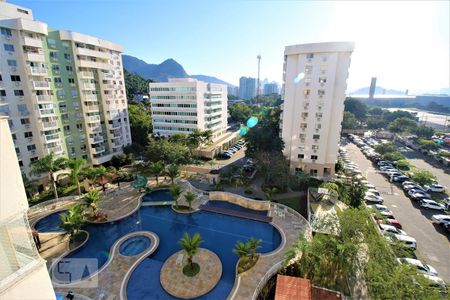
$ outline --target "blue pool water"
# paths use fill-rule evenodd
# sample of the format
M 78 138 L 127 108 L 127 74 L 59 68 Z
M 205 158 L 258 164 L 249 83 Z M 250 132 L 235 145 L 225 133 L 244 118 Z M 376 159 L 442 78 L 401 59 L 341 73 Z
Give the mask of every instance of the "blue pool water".
M 139 264 L 130 277 L 126 290 L 128 299 L 176 299 L 165 292 L 160 283 L 160 270 L 165 260 L 173 254 L 181 249 L 177 242 L 185 232 L 192 234 L 199 232 L 204 241 L 201 246 L 215 252 L 219 257 L 222 263 L 223 271 L 221 279 L 214 289 L 198 299 L 226 299 L 232 288 L 235 277 L 235 268 L 238 258 L 232 251 L 237 240 L 244 241 L 251 237 L 262 239 L 260 253 L 266 253 L 272 251 L 278 247 L 281 241 L 280 233 L 271 224 L 247 219 L 204 211 L 197 212 L 192 214 L 177 214 L 169 206 L 149 206 L 141 208 L 135 213 L 121 220 L 106 224 L 90 224 L 85 227 L 90 236 L 86 244 L 68 255 L 67 258 L 97 258 L 99 269 L 108 261 L 110 248 L 116 240 L 131 232 L 148 230 L 156 233 L 160 239 L 159 245 L 155 252 Z M 87 277 L 90 273 L 83 273 Z
M 64 232 L 64 230 L 60 228 L 59 229 L 60 219 L 60 215 L 65 214 L 67 213 L 67 209 L 62 211 L 56 212 L 51 214 L 40 220 L 35 224 L 35 229 L 39 232 Z
M 156 190 L 146 194 L 142 197 L 142 201 L 144 202 L 155 201 L 173 201 L 173 197 L 171 195 L 169 190 L 167 189 L 159 189 L 161 190 Z
M 264 211 L 254 210 L 247 208 L 225 201 L 219 201 L 215 200 L 213 201 L 209 201 L 208 204 L 209 206 L 223 208 L 230 209 L 247 213 L 249 213 L 267 216 L 268 212 L 269 211 Z
M 120 254 L 124 255 L 125 256 L 134 256 L 139 254 L 144 251 L 150 247 L 151 241 L 148 237 L 144 236 L 134 236 L 124 241 L 120 246 L 119 250 Z

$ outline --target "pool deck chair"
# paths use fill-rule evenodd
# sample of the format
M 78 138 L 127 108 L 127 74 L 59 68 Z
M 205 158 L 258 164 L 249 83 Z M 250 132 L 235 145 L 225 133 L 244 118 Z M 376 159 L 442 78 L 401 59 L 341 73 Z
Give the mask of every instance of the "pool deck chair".
M 184 255 L 185 254 L 179 254 L 177 257 L 176 262 L 176 266 L 182 266 Z

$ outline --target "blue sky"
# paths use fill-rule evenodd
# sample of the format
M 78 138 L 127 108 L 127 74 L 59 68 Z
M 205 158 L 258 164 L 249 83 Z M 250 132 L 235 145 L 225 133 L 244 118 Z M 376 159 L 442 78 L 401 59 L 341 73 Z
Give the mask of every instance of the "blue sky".
M 226 1 L 170 1 L 130 0 L 126 1 L 86 0 L 69 1 L 57 0 L 7 0 L 13 3 L 33 9 L 35 18 L 48 23 L 51 28 L 71 30 L 100 37 L 122 44 L 126 53 L 140 58 L 150 63 L 159 63 L 168 58 L 173 58 L 183 65 L 189 74 L 204 74 L 218 77 L 236 85 L 240 76 L 256 76 L 257 66 L 256 55 L 262 53 L 262 77 L 281 82 L 284 45 L 314 42 L 348 40 L 355 41 L 356 47 L 352 57 L 348 90 L 368 85 L 372 76 L 377 76 L 379 85 L 387 88 L 408 89 L 417 92 L 448 87 L 450 80 L 450 45 L 449 19 L 450 7 L 448 1 L 404 2 L 363 2 L 251 1 L 230 0 Z

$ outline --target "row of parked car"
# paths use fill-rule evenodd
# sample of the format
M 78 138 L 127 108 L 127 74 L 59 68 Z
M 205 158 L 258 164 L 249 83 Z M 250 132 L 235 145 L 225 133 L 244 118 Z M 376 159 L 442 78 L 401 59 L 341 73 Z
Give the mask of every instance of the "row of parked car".
M 225 159 L 229 159 L 237 152 L 242 148 L 245 146 L 245 141 L 242 139 L 235 144 L 230 147 L 225 151 L 218 154 L 218 158 Z
M 417 242 L 415 238 L 409 235 L 402 229 L 402 225 L 395 217 L 392 211 L 386 206 L 382 204 L 384 199 L 374 185 L 372 184 L 361 176 L 359 181 L 366 186 L 367 190 L 364 199 L 367 204 L 367 208 L 372 209 L 377 212 L 375 215 L 375 219 L 381 234 L 389 241 L 394 242 L 398 242 L 402 244 L 406 247 L 415 250 L 417 249 Z M 428 265 L 417 259 L 411 258 L 397 258 L 397 261 L 401 264 L 408 264 L 416 267 L 418 272 L 433 282 L 433 284 L 439 287 L 446 288 L 445 282 L 439 277 L 437 271 L 432 266 Z M 359 170 L 356 164 L 351 161 L 345 148 L 341 147 L 339 151 L 340 158 L 344 161 L 344 166 L 353 167 L 355 171 Z

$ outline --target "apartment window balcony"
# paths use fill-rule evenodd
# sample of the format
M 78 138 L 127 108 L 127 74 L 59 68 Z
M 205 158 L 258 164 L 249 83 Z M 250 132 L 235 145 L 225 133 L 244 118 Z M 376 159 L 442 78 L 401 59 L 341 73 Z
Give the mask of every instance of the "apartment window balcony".
M 36 95 L 36 98 L 37 102 L 53 102 L 51 95 Z
M 47 76 L 48 74 L 48 70 L 46 68 L 40 67 L 36 67 L 28 66 L 27 69 L 29 75 L 34 76 Z
M 60 138 L 58 133 L 54 133 L 56 134 L 44 135 L 44 139 L 46 143 L 55 142 L 59 141 Z
M 79 74 L 81 78 L 88 79 L 92 79 L 94 78 L 94 74 L 93 72 L 85 71 L 81 71 Z
M 110 90 L 115 89 L 115 85 L 113 84 L 108 84 L 104 85 L 104 88 L 107 89 L 112 89 Z
M 84 100 L 87 101 L 93 101 L 97 102 L 97 99 L 98 101 L 97 95 L 91 94 L 86 95 L 85 93 L 84 98 Z
M 64 150 L 63 150 L 62 146 L 54 146 L 52 147 L 47 147 L 46 149 L 48 154 L 53 153 L 58 155 L 59 154 L 63 154 Z
M 95 137 L 90 137 L 91 142 L 89 143 L 94 144 L 102 143 L 104 142 L 104 138 L 101 136 L 93 136 Z
M 83 83 L 82 85 L 82 89 L 85 90 L 96 90 L 96 88 L 95 84 L 91 83 Z
M 98 112 L 100 109 L 98 105 L 86 105 L 88 106 L 84 106 L 84 110 L 90 112 Z
M 102 146 L 98 147 L 92 148 L 93 153 L 97 154 L 105 152 L 105 150 L 106 150 L 104 146 Z
M 96 123 L 101 121 L 100 116 L 88 116 L 87 119 L 89 123 Z
M 25 60 L 30 61 L 36 62 L 40 62 L 45 63 L 45 57 L 43 53 L 41 52 L 24 52 Z
M 121 123 L 119 122 L 112 122 L 110 123 L 107 124 L 113 129 L 116 129 L 121 127 Z
M 110 59 L 112 55 L 107 52 L 99 51 L 94 49 L 90 49 L 81 47 L 75 47 L 75 54 L 85 56 L 95 57 L 103 59 Z
M 51 121 L 47 122 L 42 122 L 42 128 L 46 129 L 47 130 L 55 128 L 58 128 L 59 127 L 58 122 L 54 121 Z
M 48 90 L 50 89 L 50 85 L 49 82 L 45 81 L 32 81 L 32 85 L 33 89 L 38 90 Z
M 39 117 L 44 117 L 51 116 L 55 115 L 55 113 L 54 109 L 39 109 L 38 112 Z

